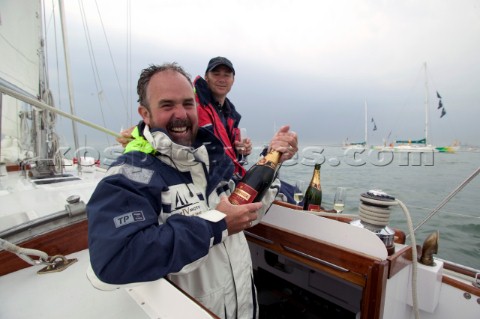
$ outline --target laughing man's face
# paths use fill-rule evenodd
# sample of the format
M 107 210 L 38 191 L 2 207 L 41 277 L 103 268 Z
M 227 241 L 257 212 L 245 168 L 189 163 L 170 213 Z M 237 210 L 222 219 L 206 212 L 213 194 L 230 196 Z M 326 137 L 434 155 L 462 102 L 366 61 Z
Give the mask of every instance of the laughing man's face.
M 138 110 L 144 121 L 147 124 L 152 128 L 161 128 L 166 130 L 173 142 L 186 146 L 191 146 L 196 136 L 198 129 L 198 118 L 193 88 L 190 82 L 181 74 L 172 70 L 159 72 L 152 76 L 147 88 L 147 99 L 149 102 L 149 109 L 141 105 Z

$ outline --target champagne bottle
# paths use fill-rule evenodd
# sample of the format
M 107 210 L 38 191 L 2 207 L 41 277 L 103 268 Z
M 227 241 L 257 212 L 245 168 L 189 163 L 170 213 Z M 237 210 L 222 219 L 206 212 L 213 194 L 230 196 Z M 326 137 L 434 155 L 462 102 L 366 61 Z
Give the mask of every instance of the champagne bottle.
M 315 164 L 313 175 L 305 194 L 303 210 L 320 210 L 322 201 L 322 192 L 320 180 L 320 172 L 321 164 Z
M 268 153 L 249 169 L 244 176 L 238 183 L 234 191 L 229 197 L 229 201 L 233 204 L 238 205 L 261 201 L 261 200 L 272 183 L 275 177 L 276 170 L 281 156 L 280 152 L 272 150 Z

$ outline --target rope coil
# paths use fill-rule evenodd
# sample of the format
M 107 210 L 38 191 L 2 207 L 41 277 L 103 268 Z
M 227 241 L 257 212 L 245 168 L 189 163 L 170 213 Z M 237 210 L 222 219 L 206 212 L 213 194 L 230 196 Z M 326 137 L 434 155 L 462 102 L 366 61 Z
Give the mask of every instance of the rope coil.
M 392 206 L 399 205 L 395 198 L 388 195 L 381 191 L 377 190 L 372 190 L 365 193 L 361 194 L 360 198 L 359 215 L 360 220 L 371 225 L 380 227 L 381 228 L 387 226 L 390 218 L 390 211 L 389 207 Z

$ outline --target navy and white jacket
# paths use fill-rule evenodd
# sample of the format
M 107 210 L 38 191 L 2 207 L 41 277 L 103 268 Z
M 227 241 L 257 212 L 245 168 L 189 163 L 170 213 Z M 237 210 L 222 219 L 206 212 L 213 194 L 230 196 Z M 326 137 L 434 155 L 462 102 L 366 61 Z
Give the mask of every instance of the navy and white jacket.
M 123 154 L 107 172 L 107 176 L 100 182 L 87 205 L 90 259 L 94 275 L 90 272 L 91 282 L 100 289 L 105 288 L 104 283 L 116 285 L 153 281 L 166 276 L 221 318 L 255 318 L 259 316 L 250 254 L 244 233 L 228 236 L 224 214 L 214 209 L 222 196 L 228 196 L 234 188 L 232 161 L 225 155 L 223 146 L 211 131 L 200 127 L 197 137 L 198 144 L 192 148 L 174 144 L 163 131 L 150 132 L 147 126 L 140 124 L 137 128 L 143 136 L 138 136 L 136 141 L 145 141 L 142 151 L 131 151 Z M 259 214 L 259 220 L 270 206 L 278 190 L 279 183 L 277 179 L 263 200 L 264 205 Z

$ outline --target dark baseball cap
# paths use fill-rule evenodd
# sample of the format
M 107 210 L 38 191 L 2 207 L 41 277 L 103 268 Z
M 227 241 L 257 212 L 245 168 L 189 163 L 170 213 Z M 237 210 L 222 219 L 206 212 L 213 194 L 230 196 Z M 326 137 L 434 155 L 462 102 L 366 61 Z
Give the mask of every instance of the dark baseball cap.
M 224 65 L 228 67 L 233 73 L 235 76 L 235 70 L 231 61 L 224 57 L 219 57 L 221 56 L 213 58 L 209 61 L 206 71 L 207 72 L 211 71 L 215 68 L 220 65 Z

